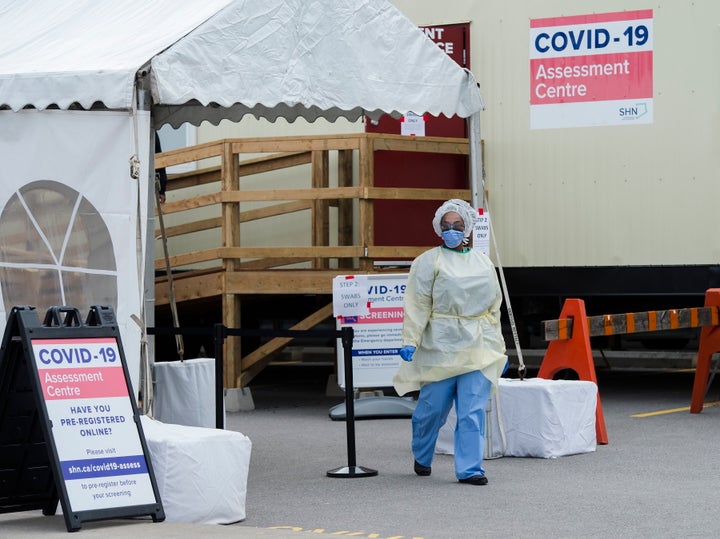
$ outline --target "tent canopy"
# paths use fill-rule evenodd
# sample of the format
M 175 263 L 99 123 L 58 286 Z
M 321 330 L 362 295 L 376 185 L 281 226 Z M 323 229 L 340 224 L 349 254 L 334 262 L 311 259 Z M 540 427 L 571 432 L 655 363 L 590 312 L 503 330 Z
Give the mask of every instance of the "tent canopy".
M 174 128 L 187 121 L 195 125 L 206 120 L 215 124 L 224 119 L 236 121 L 248 113 L 274 121 L 277 117 L 334 120 L 341 116 L 353 120 L 364 114 L 374 118 L 383 113 L 398 115 L 408 112 L 468 116 L 482 109 L 482 101 L 477 83 L 471 74 L 457 65 L 387 0 L 76 0 L 59 4 L 54 0 L 0 0 L 0 26 L 4 29 L 0 47 L 0 109 L 84 108 L 133 109 L 136 83 L 150 89 L 155 128 L 169 122 Z

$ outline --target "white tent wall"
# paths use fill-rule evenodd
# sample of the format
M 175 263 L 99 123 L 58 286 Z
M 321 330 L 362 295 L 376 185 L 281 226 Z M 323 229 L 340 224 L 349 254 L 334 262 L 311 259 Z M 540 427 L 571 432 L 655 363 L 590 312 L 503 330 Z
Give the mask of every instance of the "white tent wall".
M 0 157 L 4 165 L 0 169 L 0 223 L 3 233 L 0 237 L 0 329 L 4 330 L 9 310 L 16 305 L 36 306 L 41 322 L 48 307 L 62 305 L 77 307 L 83 320 L 92 305 L 111 305 L 115 311 L 134 390 L 139 390 L 141 328 L 130 318 L 133 314 L 142 320 L 145 229 L 149 166 L 149 113 L 65 111 L 0 111 Z M 139 156 L 139 178 L 131 178 L 130 158 Z

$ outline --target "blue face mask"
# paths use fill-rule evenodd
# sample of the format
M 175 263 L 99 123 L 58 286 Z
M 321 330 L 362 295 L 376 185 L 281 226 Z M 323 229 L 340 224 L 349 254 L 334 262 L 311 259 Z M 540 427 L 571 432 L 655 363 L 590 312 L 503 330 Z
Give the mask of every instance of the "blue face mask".
M 460 245 L 464 237 L 464 232 L 452 229 L 441 232 L 441 236 L 445 244 L 449 248 L 454 248 Z

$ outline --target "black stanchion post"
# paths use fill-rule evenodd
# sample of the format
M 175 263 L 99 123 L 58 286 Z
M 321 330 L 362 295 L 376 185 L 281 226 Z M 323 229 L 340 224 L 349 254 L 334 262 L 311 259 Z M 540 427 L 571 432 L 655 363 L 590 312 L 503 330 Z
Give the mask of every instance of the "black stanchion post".
M 352 344 L 354 335 L 354 331 L 352 327 L 343 327 L 341 330 L 341 341 L 343 346 L 344 358 L 345 401 L 346 403 L 346 424 L 348 463 L 347 467 L 342 467 L 327 471 L 328 477 L 363 477 L 374 476 L 378 474 L 377 470 L 370 469 L 356 465 L 354 411 L 354 390 L 352 356 Z
M 224 385 L 223 374 L 225 327 L 223 324 L 217 323 L 214 327 L 215 366 L 215 395 L 216 429 L 224 429 Z

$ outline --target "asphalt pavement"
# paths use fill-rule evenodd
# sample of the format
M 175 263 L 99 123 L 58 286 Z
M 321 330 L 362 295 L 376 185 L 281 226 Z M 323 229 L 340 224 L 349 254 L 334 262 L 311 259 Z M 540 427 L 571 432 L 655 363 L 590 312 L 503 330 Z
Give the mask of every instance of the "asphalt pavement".
M 550 459 L 505 457 L 486 461 L 488 486 L 459 485 L 454 477 L 452 456 L 436 455 L 431 477 L 417 477 L 412 470 L 410 419 L 376 419 L 355 421 L 355 463 L 378 472 L 374 477 L 328 477 L 327 471 L 348 465 L 347 424 L 328 418 L 331 407 L 344 401 L 342 397 L 326 395 L 327 370 L 320 368 L 297 370 L 278 366 L 286 371 L 269 373 L 251 388 L 256 410 L 227 414 L 227 427 L 249 436 L 253 444 L 247 488 L 246 520 L 231 525 L 200 525 L 133 519 L 119 519 L 83 523 L 79 535 L 109 539 L 141 536 L 151 538 L 229 537 L 250 538 L 355 537 L 385 539 L 439 539 L 493 537 L 613 538 L 712 537 L 720 535 L 715 496 L 720 485 L 720 459 L 715 452 L 720 443 L 720 390 L 713 382 L 707 394 L 708 406 L 699 414 L 688 413 L 694 372 L 686 370 L 654 370 L 600 369 L 598 379 L 609 443 L 597 446 L 596 452 Z M 60 537 L 68 535 L 61 515 L 46 517 L 35 511 L 0 515 L 0 537 Z

